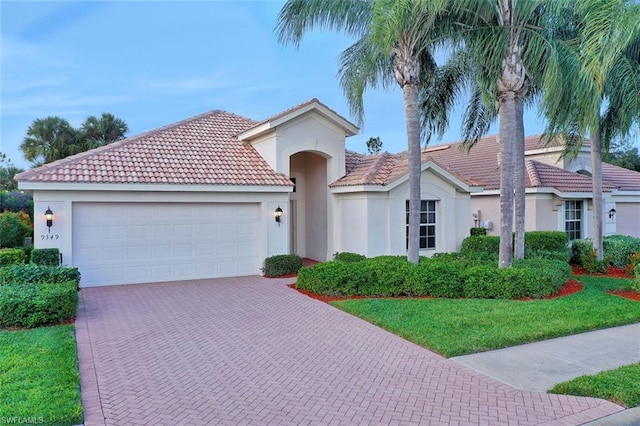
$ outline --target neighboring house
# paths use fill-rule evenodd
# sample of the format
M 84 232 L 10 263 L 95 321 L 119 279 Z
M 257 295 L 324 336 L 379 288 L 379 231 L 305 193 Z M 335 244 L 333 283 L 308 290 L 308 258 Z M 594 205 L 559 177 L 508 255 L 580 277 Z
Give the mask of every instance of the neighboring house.
M 293 253 L 324 262 L 336 252 L 349 251 L 371 256 L 385 254 L 406 255 L 409 187 L 407 153 L 364 155 L 345 150 L 345 138 L 356 134 L 359 128 L 315 98 L 261 122 L 222 111 L 213 111 L 19 174 L 19 188 L 34 194 L 34 241 L 37 248 L 58 247 L 64 264 L 80 267 L 83 286 L 137 283 L 259 274 L 263 260 L 271 255 Z M 472 226 L 486 226 L 495 234 L 499 228 L 499 178 L 496 137 L 482 138 L 468 155 L 456 143 L 422 150 L 420 255 L 457 250 Z M 590 190 L 588 151 L 583 149 L 574 161 L 558 160 L 561 148 L 540 148 L 539 137 L 527 138 L 527 230 L 566 230 L 572 238 L 587 237 L 590 232 Z M 606 211 L 615 208 L 616 214 L 606 218 L 607 232 L 640 236 L 640 173 L 604 164 Z M 45 220 L 45 212 L 53 213 L 52 221 Z
M 18 174 L 19 188 L 34 194 L 35 247 L 59 247 L 64 264 L 80 267 L 83 286 L 105 285 L 259 274 L 264 258 L 277 254 L 292 253 L 322 261 L 331 258 L 336 251 L 355 251 L 370 256 L 382 254 L 406 254 L 406 208 L 409 192 L 406 155 L 381 154 L 365 156 L 345 150 L 345 138 L 357 134 L 357 127 L 315 98 L 259 123 L 224 111 L 214 111 Z M 470 229 L 471 193 L 480 190 L 476 181 L 451 172 L 425 157 L 422 174 L 421 254 L 456 250 Z M 54 216 L 48 224 L 44 217 L 47 210 Z M 276 210 L 283 213 L 276 222 Z
M 564 148 L 558 145 L 544 146 L 539 135 L 527 137 L 525 141 L 526 181 L 526 207 L 525 226 L 527 231 L 538 230 L 559 230 L 567 232 L 570 239 L 591 237 L 593 233 L 592 222 L 592 190 L 590 149 L 588 142 L 579 150 L 573 159 L 563 157 Z M 499 235 L 500 224 L 498 155 L 499 149 L 496 135 L 480 139 L 469 153 L 462 149 L 460 143 L 436 146 L 423 151 L 446 170 L 475 180 L 484 190 L 473 194 L 471 199 L 473 225 L 488 228 L 491 235 Z M 619 234 L 640 237 L 640 173 L 603 162 L 604 235 Z

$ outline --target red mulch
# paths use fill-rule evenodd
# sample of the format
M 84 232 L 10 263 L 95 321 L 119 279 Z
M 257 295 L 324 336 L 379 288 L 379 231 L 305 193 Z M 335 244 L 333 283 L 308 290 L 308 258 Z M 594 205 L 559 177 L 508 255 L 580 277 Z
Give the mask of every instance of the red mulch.
M 640 293 L 636 291 L 632 290 L 616 290 L 618 291 L 614 291 L 608 292 L 611 294 L 623 297 L 624 298 L 640 302 Z
M 601 276 L 605 276 L 613 278 L 633 278 L 633 276 L 627 268 L 623 268 L 609 267 L 606 268 L 606 273 L 595 273 L 591 274 L 586 271 L 584 267 L 577 266 L 572 264 L 573 275 L 584 275 Z

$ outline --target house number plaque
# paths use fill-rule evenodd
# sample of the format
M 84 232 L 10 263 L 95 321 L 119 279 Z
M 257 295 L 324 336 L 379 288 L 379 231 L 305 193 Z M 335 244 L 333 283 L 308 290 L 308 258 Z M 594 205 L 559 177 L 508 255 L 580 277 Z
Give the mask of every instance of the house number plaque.
M 41 240 L 58 240 L 59 238 L 59 234 L 41 234 Z

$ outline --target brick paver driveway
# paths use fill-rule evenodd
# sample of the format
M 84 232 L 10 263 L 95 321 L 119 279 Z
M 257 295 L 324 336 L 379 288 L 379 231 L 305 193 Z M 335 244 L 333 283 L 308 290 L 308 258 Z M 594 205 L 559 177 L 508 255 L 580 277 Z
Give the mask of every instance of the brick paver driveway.
M 446 425 L 553 424 L 575 425 L 619 411 L 621 407 L 601 400 L 519 391 L 435 354 L 325 304 L 306 297 L 287 287 L 292 280 L 270 280 L 257 277 L 236 278 L 82 289 L 77 329 L 82 391 L 86 424 L 130 425 L 267 424 L 404 424 Z

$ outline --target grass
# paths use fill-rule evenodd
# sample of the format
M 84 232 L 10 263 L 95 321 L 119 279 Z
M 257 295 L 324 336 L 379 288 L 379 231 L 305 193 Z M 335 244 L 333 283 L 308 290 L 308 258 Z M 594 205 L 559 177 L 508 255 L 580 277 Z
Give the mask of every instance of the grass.
M 15 423 L 32 423 L 52 425 L 67 425 L 82 424 L 83 416 L 80 394 L 74 329 L 71 324 L 17 331 L 0 331 L 0 420 L 11 421 Z
M 338 308 L 366 320 L 415 343 L 448 357 L 491 350 L 599 329 L 640 322 L 640 303 L 605 293 L 606 290 L 629 289 L 631 280 L 602 277 L 579 276 L 579 280 L 585 284 L 585 288 L 579 293 L 555 299 L 527 301 L 472 299 L 355 299 L 330 303 Z
M 620 405 L 631 408 L 640 406 L 640 363 L 619 367 L 621 368 L 602 372 L 592 376 L 582 376 L 572 380 L 555 385 L 549 392 L 552 393 L 591 397 L 606 399 Z

